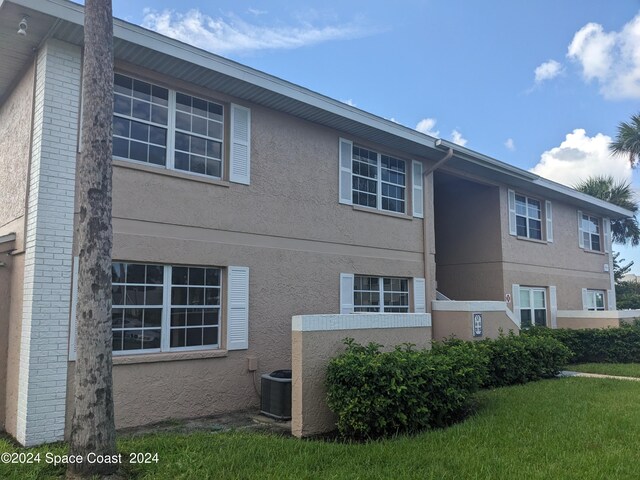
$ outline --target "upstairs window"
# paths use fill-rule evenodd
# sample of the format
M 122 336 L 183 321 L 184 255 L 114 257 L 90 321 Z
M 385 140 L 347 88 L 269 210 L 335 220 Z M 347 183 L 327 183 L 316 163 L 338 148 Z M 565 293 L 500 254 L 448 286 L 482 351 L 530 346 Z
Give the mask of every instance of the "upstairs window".
M 508 189 L 509 230 L 509 234 L 517 237 L 523 239 L 541 240 L 551 244 L 554 241 L 553 234 L 553 213 L 552 202 L 549 200 L 540 200 Z
M 352 161 L 352 204 L 399 213 L 406 213 L 406 161 L 399 159 L 357 146 L 353 146 Z
M 601 251 L 602 244 L 601 240 L 600 219 L 586 214 L 581 214 L 581 231 L 584 248 L 594 251 Z
M 169 90 L 149 83 L 116 74 L 114 78 L 113 153 L 114 157 L 129 159 L 156 165 L 166 166 L 167 148 L 167 138 L 169 111 Z
M 517 194 L 515 196 L 515 206 L 516 224 L 517 236 L 540 240 L 542 239 L 542 220 L 541 201 Z
M 223 163 L 224 109 L 220 104 L 172 90 L 120 74 L 115 74 L 114 81 L 113 152 L 114 158 L 131 160 L 215 178 L 222 178 Z

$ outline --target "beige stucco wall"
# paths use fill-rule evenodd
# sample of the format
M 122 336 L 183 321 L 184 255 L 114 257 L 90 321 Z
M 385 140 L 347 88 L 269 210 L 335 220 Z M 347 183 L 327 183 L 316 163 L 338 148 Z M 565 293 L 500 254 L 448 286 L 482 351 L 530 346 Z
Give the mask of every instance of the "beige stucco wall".
M 504 293 L 510 293 L 512 284 L 547 287 L 553 285 L 557 286 L 557 297 L 558 309 L 567 310 L 582 310 L 582 288 L 605 290 L 611 289 L 610 272 L 604 272 L 604 264 L 609 264 L 609 254 L 588 252 L 578 246 L 578 223 L 576 207 L 557 201 L 552 201 L 553 209 L 554 242 L 538 242 L 519 239 L 509 234 L 507 188 L 503 186 L 500 191 L 502 238 L 504 261 Z M 546 226 L 543 220 L 543 239 Z M 518 190 L 519 193 L 527 194 L 529 192 Z M 540 196 L 530 195 L 536 199 Z
M 499 187 L 485 185 L 449 175 L 440 175 L 436 182 L 435 209 L 436 255 L 436 271 L 438 290 L 453 300 L 503 300 L 502 289 L 502 255 L 500 242 Z
M 291 316 L 319 313 L 339 313 L 339 289 L 340 273 L 414 277 L 424 277 L 422 221 L 355 209 L 338 203 L 338 141 L 340 133 L 253 105 L 248 105 L 252 116 L 251 185 L 209 181 L 200 177 L 117 161 L 114 170 L 113 210 L 114 240 L 113 259 L 126 261 L 219 266 L 245 266 L 250 268 L 249 305 L 249 350 L 224 353 L 218 357 L 171 360 L 184 356 L 170 353 L 155 357 L 170 361 L 121 364 L 114 365 L 114 396 L 117 427 L 122 428 L 170 419 L 204 416 L 235 410 L 258 407 L 259 401 L 253 385 L 253 373 L 247 370 L 247 356 L 257 357 L 259 364 L 256 376 L 291 366 Z M 193 93 L 224 102 L 233 100 L 196 89 Z M 69 369 L 69 387 L 73 385 L 73 365 Z M 128 356 L 127 361 L 137 362 L 135 356 Z M 69 388 L 69 403 L 74 388 Z
M 19 341 L 21 331 L 22 297 L 24 258 L 20 252 L 24 249 L 24 219 L 27 189 L 34 80 L 34 68 L 30 67 L 24 74 L 0 109 L 0 236 L 14 233 L 17 239 L 10 245 L 16 255 L 0 254 L 0 261 L 7 265 L 0 268 L 0 428 L 15 434 L 16 429 Z
M 348 330 L 292 332 L 292 415 L 291 426 L 292 434 L 298 437 L 308 437 L 336 430 L 336 417 L 329 409 L 326 402 L 326 370 L 329 360 L 345 350 L 343 339 L 352 338 L 360 344 L 377 343 L 383 345 L 386 351 L 404 343 L 414 343 L 417 348 L 429 348 L 431 340 L 431 327 L 413 327 L 411 328 L 387 328 Z
M 0 108 L 0 227 L 24 215 L 28 173 L 32 109 L 34 81 L 34 68 L 30 67 L 4 103 Z
M 507 334 L 512 331 L 518 335 L 519 329 L 507 315 L 504 311 L 486 311 L 480 312 L 483 316 L 483 335 L 479 337 L 473 337 L 473 312 L 465 311 L 437 311 L 435 308 L 432 312 L 432 318 L 433 340 L 443 340 L 452 337 L 462 340 L 482 340 L 488 338 L 497 338 L 502 333 Z

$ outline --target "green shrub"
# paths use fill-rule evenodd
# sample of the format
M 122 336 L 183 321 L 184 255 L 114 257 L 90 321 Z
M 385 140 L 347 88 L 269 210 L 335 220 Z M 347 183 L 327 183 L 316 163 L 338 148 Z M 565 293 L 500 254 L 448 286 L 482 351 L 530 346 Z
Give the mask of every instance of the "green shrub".
M 473 404 L 472 394 L 481 387 L 495 387 L 517 384 L 556 376 L 572 354 L 559 340 L 545 336 L 518 336 L 511 334 L 472 343 L 455 339 L 434 343 L 431 350 L 416 350 L 407 344 L 388 352 L 381 352 L 378 344 L 360 345 L 349 339 L 345 340 L 346 351 L 330 361 L 327 375 L 328 405 L 338 418 L 338 430 L 343 437 L 362 440 L 413 432 L 432 427 L 442 427 L 462 419 L 469 413 Z
M 390 352 L 381 352 L 378 344 L 360 345 L 348 339 L 346 352 L 331 360 L 328 367 L 327 381 L 329 406 L 338 416 L 338 430 L 343 437 L 363 440 L 422 430 L 429 427 L 445 426 L 462 418 L 470 411 L 473 392 L 477 391 L 486 375 L 487 356 L 477 349 L 454 345 L 445 353 L 417 350 L 408 345 L 401 346 Z
M 525 383 L 532 381 L 556 376 L 571 357 L 571 351 L 555 338 L 515 335 L 511 332 L 507 335 L 501 335 L 496 339 L 487 339 L 475 342 L 465 342 L 455 339 L 434 345 L 437 350 L 445 351 L 452 346 L 456 347 L 461 344 L 467 344 L 472 348 L 484 351 L 488 358 L 488 371 L 482 387 L 498 387 Z
M 523 336 L 543 338 L 541 337 L 553 338 L 559 341 L 573 352 L 572 363 L 631 363 L 640 362 L 640 327 L 635 324 L 627 325 L 617 328 L 595 329 L 550 329 L 543 327 L 536 327 L 523 332 Z

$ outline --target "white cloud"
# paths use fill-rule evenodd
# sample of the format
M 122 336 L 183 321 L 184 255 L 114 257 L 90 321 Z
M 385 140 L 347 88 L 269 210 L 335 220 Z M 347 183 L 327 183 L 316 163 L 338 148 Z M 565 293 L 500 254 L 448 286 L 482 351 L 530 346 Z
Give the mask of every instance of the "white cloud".
M 640 98 L 640 13 L 630 21 L 619 31 L 605 32 L 601 24 L 593 23 L 588 23 L 577 32 L 568 48 L 567 57 L 581 65 L 584 79 L 588 81 L 595 80 L 600 84 L 600 90 L 604 97 L 610 99 Z
M 434 137 L 439 137 L 439 131 L 434 128 L 436 123 L 436 119 L 430 118 L 425 118 L 420 120 L 414 129 L 420 132 Z
M 513 139 L 512 138 L 508 138 L 505 142 L 504 144 L 507 149 L 511 151 L 515 151 L 516 149 L 515 143 Z
M 567 134 L 564 141 L 558 146 L 544 152 L 538 164 L 529 171 L 541 176 L 569 186 L 573 186 L 582 180 L 595 175 L 611 175 L 618 180 L 630 180 L 632 171 L 628 159 L 618 156 L 613 156 L 609 154 L 608 146 L 612 137 L 599 133 L 590 138 L 584 129 L 576 129 L 571 133 Z
M 454 129 L 451 134 L 452 139 L 453 143 L 457 144 L 463 147 L 467 144 L 467 139 L 463 138 L 462 134 L 456 129 Z
M 562 65 L 558 62 L 552 59 L 548 61 L 541 64 L 536 68 L 534 72 L 535 78 L 535 83 L 539 84 L 545 81 L 550 80 L 556 77 L 562 73 Z
M 301 21 L 298 25 L 278 26 L 268 26 L 249 23 L 233 15 L 215 18 L 205 14 L 196 8 L 183 13 L 172 10 L 164 10 L 160 12 L 152 9 L 145 9 L 142 26 L 170 37 L 219 54 L 236 53 L 267 49 L 291 49 L 333 40 L 348 39 L 363 36 L 371 32 L 354 23 L 319 26 Z
M 268 13 L 266 10 L 261 10 L 254 8 L 248 8 L 247 11 L 249 13 L 256 16 L 264 15 Z
M 356 107 L 356 105 L 351 98 L 346 100 L 342 100 L 342 103 L 344 103 L 351 106 Z

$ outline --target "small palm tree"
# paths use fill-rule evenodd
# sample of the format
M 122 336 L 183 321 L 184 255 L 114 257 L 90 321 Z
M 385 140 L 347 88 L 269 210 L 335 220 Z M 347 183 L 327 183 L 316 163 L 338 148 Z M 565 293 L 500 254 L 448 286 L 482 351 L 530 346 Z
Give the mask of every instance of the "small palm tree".
M 577 190 L 592 196 L 629 210 L 635 214 L 640 208 L 634 197 L 634 193 L 629 182 L 623 181 L 616 182 L 612 176 L 593 176 L 581 182 L 574 187 Z M 634 214 L 634 216 L 611 221 L 611 226 L 612 240 L 617 243 L 622 244 L 631 243 L 632 247 L 640 244 L 640 226 L 637 219 Z M 640 128 L 640 115 L 637 119 Z M 640 152 L 640 140 L 638 146 Z
M 628 156 L 631 167 L 634 168 L 640 163 L 640 114 L 632 115 L 630 123 L 621 122 L 618 127 L 618 131 L 615 140 L 610 143 L 609 148 L 611 154 L 615 155 Z

